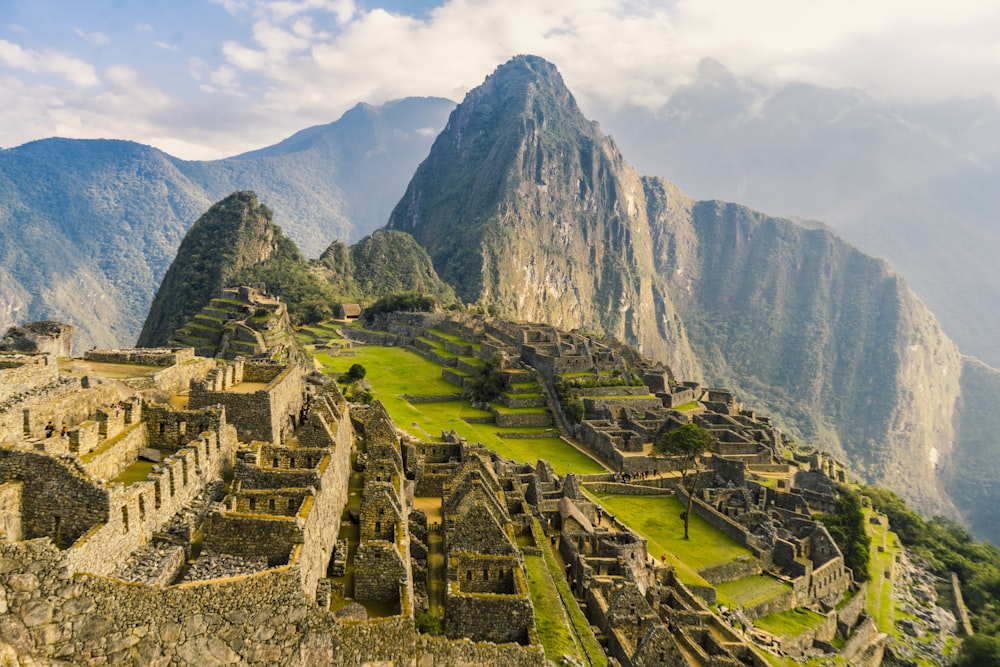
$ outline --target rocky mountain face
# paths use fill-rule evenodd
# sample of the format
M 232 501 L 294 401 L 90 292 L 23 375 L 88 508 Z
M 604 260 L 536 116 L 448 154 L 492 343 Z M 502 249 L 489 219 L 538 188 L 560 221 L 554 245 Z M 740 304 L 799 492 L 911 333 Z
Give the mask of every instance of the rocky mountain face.
M 1000 265 L 992 259 L 1000 240 L 995 211 L 1000 207 L 1000 149 L 1000 109 L 994 100 L 957 100 L 933 105 L 894 106 L 856 89 L 839 89 L 794 82 L 776 89 L 757 81 L 738 78 L 716 61 L 702 61 L 696 80 L 676 90 L 662 108 L 652 111 L 631 108 L 591 110 L 641 173 L 671 176 L 691 196 L 737 201 L 772 213 L 822 221 L 864 252 L 887 259 L 940 320 L 962 351 L 1000 367 L 1000 342 L 993 333 L 1000 327 Z
M 483 302 L 501 316 L 517 320 L 544 321 L 569 329 L 580 327 L 595 329 L 634 345 L 650 355 L 669 362 L 679 376 L 699 377 L 699 368 L 662 277 L 655 270 L 642 181 L 607 137 L 583 117 L 554 66 L 538 57 L 521 56 L 496 71 L 455 110 L 390 217 L 388 228 L 409 232 L 429 253 L 440 276 L 468 303 Z
M 379 106 L 359 105 L 334 123 L 305 130 L 274 146 L 225 160 L 206 162 L 182 161 L 148 146 L 122 141 L 47 139 L 0 152 L 0 331 L 18 322 L 56 318 L 76 326 L 75 348 L 127 346 L 134 343 L 155 293 L 187 229 L 211 204 L 238 190 L 253 190 L 276 211 L 276 220 L 309 256 L 316 256 L 336 237 L 352 243 L 382 225 L 455 103 L 437 98 L 413 98 Z
M 607 136 L 583 117 L 554 67 L 539 58 L 520 56 L 502 66 L 456 108 L 389 220 L 389 227 L 410 232 L 429 252 L 440 275 L 468 302 L 479 301 L 505 317 L 599 330 L 620 338 L 674 367 L 675 375 L 737 388 L 749 405 L 776 415 L 783 427 L 812 443 L 846 456 L 864 478 L 897 489 L 924 512 L 956 515 L 955 507 L 935 475 L 935 462 L 950 455 L 954 433 L 953 419 L 962 363 L 955 347 L 926 308 L 881 261 L 870 258 L 822 229 L 809 229 L 732 204 L 692 201 L 666 180 L 639 177 Z

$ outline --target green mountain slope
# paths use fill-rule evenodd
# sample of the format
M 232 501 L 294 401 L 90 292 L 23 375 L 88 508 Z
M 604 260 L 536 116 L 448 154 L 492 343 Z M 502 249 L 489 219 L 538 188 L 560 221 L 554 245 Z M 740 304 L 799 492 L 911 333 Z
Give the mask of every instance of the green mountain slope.
M 0 151 L 0 296 L 0 326 L 24 320 L 54 317 L 77 325 L 76 347 L 107 346 L 131 342 L 140 326 L 153 292 L 170 261 L 187 225 L 210 203 L 202 191 L 179 172 L 166 154 L 146 146 L 123 141 L 83 141 L 55 139 L 30 143 L 15 149 Z
M 931 315 L 888 268 L 824 231 L 806 229 L 735 205 L 692 201 L 663 179 L 640 179 L 607 136 L 583 117 L 553 66 L 538 58 L 520 56 L 497 69 L 457 107 L 390 218 L 389 227 L 410 232 L 432 257 L 436 269 L 466 301 L 481 300 L 503 316 L 605 331 L 672 365 L 675 375 L 737 388 L 749 404 L 776 414 L 781 424 L 809 441 L 845 455 L 869 481 L 893 486 L 925 512 L 957 514 L 935 475 L 934 461 L 951 451 L 953 417 L 961 363 L 957 351 Z
M 413 98 L 375 107 L 360 104 L 337 122 L 305 130 L 274 146 L 237 157 L 211 162 L 184 162 L 147 146 L 123 141 L 47 139 L 0 152 L 0 330 L 20 321 L 55 318 L 76 325 L 76 349 L 131 345 L 138 334 L 153 297 L 188 227 L 213 203 L 238 190 L 254 190 L 280 214 L 277 220 L 308 256 L 317 256 L 335 237 L 354 241 L 382 225 L 454 104 L 438 98 Z
M 426 251 L 407 233 L 383 229 L 374 232 L 349 248 L 342 242 L 335 240 L 313 264 L 342 300 L 354 300 L 369 303 L 389 294 L 404 292 L 417 292 L 433 296 L 443 305 L 455 303 L 457 299 L 452 288 L 439 278 Z

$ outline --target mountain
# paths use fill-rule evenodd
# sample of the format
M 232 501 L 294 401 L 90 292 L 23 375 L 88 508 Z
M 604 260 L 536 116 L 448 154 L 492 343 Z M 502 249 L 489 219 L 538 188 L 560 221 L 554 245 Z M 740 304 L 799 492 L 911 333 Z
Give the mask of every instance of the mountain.
M 369 302 L 394 293 L 417 292 L 434 296 L 443 306 L 458 302 L 453 289 L 438 276 L 426 251 L 408 233 L 382 229 L 374 232 L 349 248 L 341 241 L 333 242 L 314 263 L 319 273 L 331 284 L 333 291 L 345 300 Z
M 581 327 L 613 334 L 672 366 L 677 376 L 736 388 L 748 404 L 777 416 L 783 427 L 809 442 L 845 456 L 864 478 L 897 489 L 924 512 L 956 515 L 956 509 L 935 473 L 935 462 L 951 454 L 962 360 L 927 308 L 883 262 L 867 256 L 823 229 L 810 229 L 736 205 L 713 201 L 695 202 L 663 178 L 640 178 L 609 137 L 584 118 L 553 65 L 533 56 L 519 56 L 497 69 L 456 108 L 389 219 L 389 228 L 407 231 L 427 249 L 439 273 L 466 302 L 479 301 L 505 318 L 547 321 L 566 328 Z
M 553 65 L 537 57 L 522 56 L 499 69 L 456 108 L 389 219 L 388 228 L 409 232 L 429 253 L 440 276 L 452 285 L 462 301 L 487 303 L 501 316 L 516 320 L 545 321 L 564 328 L 590 327 L 639 347 L 645 353 L 669 362 L 679 376 L 698 377 L 698 367 L 662 277 L 655 270 L 642 181 L 598 127 L 584 118 Z
M 143 347 L 165 346 L 173 332 L 190 319 L 226 287 L 230 287 L 247 268 L 261 264 L 274 255 L 285 236 L 273 223 L 271 211 L 259 202 L 253 192 L 237 192 L 214 205 L 194 223 L 185 236 L 154 298 L 137 344 Z
M 254 190 L 277 211 L 277 221 L 310 257 L 318 255 L 335 237 L 354 242 L 382 224 L 455 103 L 437 98 L 412 98 L 379 106 L 357 105 L 336 122 L 305 130 L 274 146 L 224 160 L 205 162 L 182 161 L 148 146 L 123 141 L 47 139 L 0 151 L 0 302 L 0 331 L 17 322 L 55 318 L 76 325 L 75 343 L 78 349 L 132 345 L 155 293 L 187 229 L 211 204 L 238 190 Z
M 703 60 L 695 80 L 675 91 L 662 109 L 591 109 L 642 173 L 669 175 L 687 192 L 697 197 L 735 200 L 761 210 L 823 222 L 867 253 L 887 259 L 935 314 L 963 351 L 1000 367 L 1000 341 L 993 334 L 1000 326 L 1000 268 L 992 254 L 1000 244 L 1000 228 L 994 222 L 1000 204 L 1000 110 L 994 100 L 958 100 L 932 105 L 891 105 L 860 90 L 794 83 L 775 88 L 753 80 L 736 78 L 718 62 Z
M 425 157 L 429 147 L 455 103 L 441 98 L 408 98 L 378 106 L 360 104 L 348 111 L 335 123 L 305 129 L 273 146 L 219 161 L 197 162 L 175 161 L 179 170 L 204 188 L 209 200 L 218 200 L 236 190 L 253 190 L 279 214 L 277 221 L 308 257 L 318 256 L 334 238 L 354 241 L 384 225 L 394 201 L 398 200 L 419 161 Z

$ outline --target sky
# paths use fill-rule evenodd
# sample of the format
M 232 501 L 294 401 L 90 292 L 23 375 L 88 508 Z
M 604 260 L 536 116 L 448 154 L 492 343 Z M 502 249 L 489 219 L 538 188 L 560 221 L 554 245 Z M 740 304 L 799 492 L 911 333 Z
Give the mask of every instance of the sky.
M 522 52 L 541 56 L 555 63 L 586 114 L 588 108 L 663 107 L 673 90 L 693 79 L 703 57 L 718 60 L 734 73 L 776 86 L 791 80 L 860 88 L 887 102 L 930 102 L 959 97 L 1000 97 L 1000 3 L 990 0 L 539 0 L 447 0 L 443 2 L 333 0 L 0 0 L 0 149 L 47 137 L 127 139 L 149 144 L 184 159 L 215 159 L 270 145 L 305 127 L 332 122 L 360 101 L 375 104 L 407 96 L 439 96 L 458 101 L 501 63 Z

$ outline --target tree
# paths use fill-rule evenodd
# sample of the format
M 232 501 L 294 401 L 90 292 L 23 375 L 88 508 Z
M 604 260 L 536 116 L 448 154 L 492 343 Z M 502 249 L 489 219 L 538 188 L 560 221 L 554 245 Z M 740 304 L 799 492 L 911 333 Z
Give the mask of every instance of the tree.
M 366 372 L 365 366 L 355 363 L 349 369 L 347 375 L 347 381 L 352 383 L 364 379 Z
M 684 514 L 684 539 L 689 539 L 689 522 L 694 498 L 699 482 L 697 466 L 700 455 L 714 447 L 716 439 L 708 430 L 692 423 L 686 423 L 678 427 L 670 429 L 664 428 L 659 431 L 654 439 L 652 455 L 658 457 L 669 457 L 680 462 L 681 484 L 688 496 L 687 508 Z

